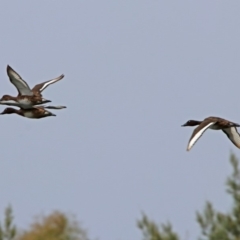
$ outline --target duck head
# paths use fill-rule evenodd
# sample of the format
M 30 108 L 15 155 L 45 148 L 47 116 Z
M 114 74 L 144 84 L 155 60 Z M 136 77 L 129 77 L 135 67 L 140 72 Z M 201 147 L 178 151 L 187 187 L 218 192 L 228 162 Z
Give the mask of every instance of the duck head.
M 7 101 L 12 100 L 15 98 L 9 95 L 3 95 L 1 99 L 0 100 L 1 101 Z
M 3 112 L 1 113 L 0 114 L 2 115 L 7 114 L 11 114 L 19 112 L 15 109 L 13 108 L 5 108 Z
M 182 127 L 189 126 L 196 126 L 200 124 L 202 122 L 200 121 L 194 120 L 191 120 L 187 121 L 184 125 L 183 123 Z

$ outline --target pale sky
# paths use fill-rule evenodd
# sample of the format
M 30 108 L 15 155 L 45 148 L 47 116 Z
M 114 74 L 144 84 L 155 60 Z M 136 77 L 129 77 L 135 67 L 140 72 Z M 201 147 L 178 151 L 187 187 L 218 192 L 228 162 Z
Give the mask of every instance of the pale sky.
M 65 78 L 45 90 L 43 96 L 52 100 L 52 105 L 66 105 L 67 109 L 56 111 L 57 116 L 38 120 L 27 119 L 16 115 L 1 115 L 0 212 L 2 218 L 5 207 L 10 203 L 13 207 L 16 225 L 26 229 L 37 214 L 50 214 L 54 210 L 75 214 L 77 218 L 89 232 L 89 237 L 104 240 L 141 240 L 141 233 L 136 226 L 136 220 L 141 218 L 142 211 L 152 219 L 160 223 L 170 221 L 183 239 L 196 239 L 201 232 L 195 220 L 195 212 L 203 209 L 206 200 L 212 201 L 218 210 L 229 211 L 231 202 L 225 193 L 225 179 L 232 172 L 228 159 L 231 150 L 240 158 L 239 150 L 219 131 L 207 131 L 190 152 L 186 152 L 186 146 L 193 129 L 180 127 L 189 119 L 201 120 L 209 116 L 216 116 L 240 123 L 239 93 L 240 89 L 240 2 L 236 0 L 228 1 L 219 0 L 185 1 L 136 0 L 106 1 L 76 0 L 69 1 L 53 0 L 31 1 L 3 0 L 0 4 L 0 64 L 1 94 L 18 95 L 15 87 L 9 82 L 6 72 L 7 63 L 15 70 L 32 86 L 65 73 Z

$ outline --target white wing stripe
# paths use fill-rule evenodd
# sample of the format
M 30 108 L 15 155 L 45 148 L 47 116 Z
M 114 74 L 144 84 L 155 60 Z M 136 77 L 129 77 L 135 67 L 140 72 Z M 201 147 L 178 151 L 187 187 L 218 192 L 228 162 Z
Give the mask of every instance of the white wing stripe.
M 211 125 L 215 124 L 215 122 L 212 122 L 210 123 L 203 128 L 199 131 L 197 133 L 190 141 L 188 145 L 187 150 L 190 150 L 195 143 L 201 136 Z
M 64 75 L 62 73 L 62 75 L 58 77 L 51 80 L 47 81 L 43 83 L 42 84 L 43 84 L 39 90 L 37 90 L 41 92 L 51 84 L 52 84 L 62 79 L 63 77 L 64 79 Z M 40 85 L 42 85 L 40 84 L 39 84 L 34 87 L 34 88 Z
M 235 145 L 239 148 L 240 148 L 240 137 L 238 132 L 237 131 L 236 127 L 230 127 L 232 128 L 227 128 L 222 130 L 227 134 L 228 137 L 234 144 Z
M 19 77 L 16 73 L 11 71 L 9 74 L 13 79 L 11 80 L 16 81 L 20 81 L 22 85 L 23 85 L 27 88 L 29 88 L 29 87 L 26 83 L 25 81 L 24 81 L 20 78 Z
M 50 81 L 45 83 L 40 89 L 40 93 L 41 92 L 49 85 L 59 80 L 57 79 L 52 79 L 54 80 L 50 80 Z
M 10 80 L 15 87 L 17 88 L 21 95 L 33 95 L 27 83 L 12 69 L 9 69 L 7 72 L 10 79 Z

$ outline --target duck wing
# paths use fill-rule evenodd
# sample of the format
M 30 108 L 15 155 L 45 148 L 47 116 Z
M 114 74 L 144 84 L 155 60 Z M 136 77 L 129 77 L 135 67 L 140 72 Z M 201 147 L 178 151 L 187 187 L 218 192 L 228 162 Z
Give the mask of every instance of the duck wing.
M 30 88 L 26 82 L 22 79 L 20 75 L 16 72 L 8 65 L 7 68 L 7 73 L 10 80 L 13 85 L 17 88 L 19 95 L 25 95 L 32 96 L 33 94 Z
M 66 106 L 42 106 L 46 109 L 53 109 L 57 110 L 66 108 Z
M 235 127 L 240 127 L 240 125 L 237 123 L 232 122 L 221 118 L 218 118 L 218 125 L 224 127 L 224 128 Z
M 32 90 L 34 92 L 39 92 L 39 93 L 41 92 L 51 84 L 52 84 L 60 80 L 65 76 L 63 74 L 58 77 L 44 82 L 36 85 Z
M 236 127 L 229 127 L 231 128 L 226 128 L 221 130 L 226 134 L 229 139 L 236 147 L 240 148 L 240 136 L 238 132 Z
M 197 141 L 203 134 L 206 130 L 217 122 L 217 120 L 214 121 L 206 119 L 206 120 L 203 121 L 199 126 L 195 128 L 191 136 L 187 147 L 187 151 L 191 151 L 190 150 Z
M 0 105 L 1 105 L 13 106 L 20 107 L 20 104 L 17 102 L 13 100 L 8 100 L 6 101 L 2 100 L 4 101 L 0 101 Z

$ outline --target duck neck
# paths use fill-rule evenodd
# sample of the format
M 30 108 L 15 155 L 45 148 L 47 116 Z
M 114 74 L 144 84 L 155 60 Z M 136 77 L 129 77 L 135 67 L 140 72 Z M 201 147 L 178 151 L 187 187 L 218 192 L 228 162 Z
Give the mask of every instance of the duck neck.
M 192 120 L 192 124 L 193 126 L 200 125 L 202 121 L 194 120 Z

